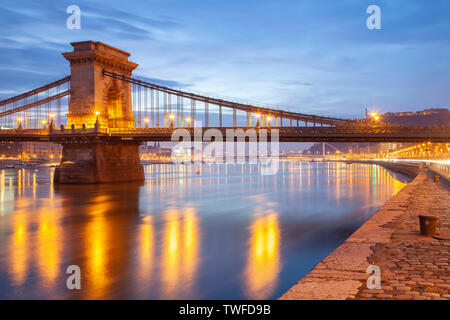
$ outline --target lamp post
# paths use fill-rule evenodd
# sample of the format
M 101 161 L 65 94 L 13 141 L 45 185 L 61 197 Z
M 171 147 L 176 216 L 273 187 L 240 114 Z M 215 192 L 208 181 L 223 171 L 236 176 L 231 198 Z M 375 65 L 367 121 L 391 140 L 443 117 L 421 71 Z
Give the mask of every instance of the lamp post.
M 260 125 L 260 119 L 261 115 L 259 114 L 255 114 L 256 119 L 257 119 L 256 123 L 256 127 L 259 127 Z
M 270 127 L 270 123 L 272 119 L 271 116 L 267 116 L 266 121 L 267 119 L 267 123 L 269 129 Z
M 190 128 L 190 124 L 191 118 L 190 119 L 189 117 L 185 119 L 187 123 L 187 128 Z
M 373 121 L 377 122 L 380 118 L 380 116 L 376 113 L 378 112 L 373 111 L 370 113 L 370 117 L 371 116 Z
M 100 114 L 99 111 L 95 111 L 96 119 L 94 126 L 95 129 L 99 129 L 100 128 L 99 115 Z
M 170 114 L 169 116 L 170 122 L 170 128 L 174 128 L 174 116 L 175 118 L 174 114 Z
M 146 130 L 148 127 L 149 119 L 147 118 L 144 119 L 145 125 Z
M 19 121 L 18 129 L 24 129 L 22 127 L 22 123 L 23 119 L 24 118 L 21 117 L 17 118 L 18 123 Z
M 51 120 L 49 127 L 49 128 L 54 129 L 55 127 L 53 120 L 53 119 L 55 115 L 54 113 L 50 113 L 49 116 Z

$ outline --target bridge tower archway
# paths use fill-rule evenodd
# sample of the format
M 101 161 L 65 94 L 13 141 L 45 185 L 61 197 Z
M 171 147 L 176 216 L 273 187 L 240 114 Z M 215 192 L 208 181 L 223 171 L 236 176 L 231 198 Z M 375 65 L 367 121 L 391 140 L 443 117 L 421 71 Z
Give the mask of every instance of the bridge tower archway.
M 115 128 L 118 127 L 122 127 L 121 121 L 125 117 L 126 113 L 126 101 L 125 96 L 122 88 L 123 82 L 113 79 L 113 83 L 108 86 L 104 94 L 104 103 L 106 107 L 106 112 L 108 121 L 107 126 Z

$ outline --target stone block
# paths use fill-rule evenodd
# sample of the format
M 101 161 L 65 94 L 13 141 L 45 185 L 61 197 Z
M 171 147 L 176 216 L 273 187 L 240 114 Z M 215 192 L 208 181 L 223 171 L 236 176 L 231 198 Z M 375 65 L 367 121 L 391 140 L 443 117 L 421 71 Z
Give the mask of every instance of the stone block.
M 135 181 L 142 181 L 145 179 L 143 167 L 140 163 L 138 148 L 138 144 L 131 142 L 107 142 L 102 142 L 78 143 L 73 142 L 67 143 L 63 143 L 63 158 L 60 166 L 55 169 L 54 182 L 64 184 L 77 184 L 100 183 Z

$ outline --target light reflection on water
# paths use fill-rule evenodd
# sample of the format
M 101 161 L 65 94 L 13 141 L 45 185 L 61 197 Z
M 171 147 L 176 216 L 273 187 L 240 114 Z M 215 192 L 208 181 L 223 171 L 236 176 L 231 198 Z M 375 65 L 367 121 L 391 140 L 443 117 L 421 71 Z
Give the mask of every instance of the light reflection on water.
M 255 220 L 250 227 L 250 234 L 247 266 L 245 274 L 245 296 L 250 299 L 265 299 L 269 297 L 274 290 L 277 283 L 277 279 L 280 268 L 279 249 L 279 236 L 278 213 L 268 213 L 255 216 Z
M 223 165 L 203 166 L 158 164 L 145 166 L 147 181 L 140 183 L 76 186 L 55 185 L 51 183 L 53 169 L 1 169 L 0 185 L 0 298 L 76 298 L 95 299 L 104 298 L 171 299 L 192 298 L 264 299 L 278 297 L 317 263 L 341 243 L 385 202 L 405 185 L 405 180 L 378 166 L 357 164 L 280 162 L 280 172 L 274 176 L 260 175 L 258 165 Z M 82 288 L 79 292 L 66 289 L 66 267 L 73 264 L 80 266 L 82 274 Z

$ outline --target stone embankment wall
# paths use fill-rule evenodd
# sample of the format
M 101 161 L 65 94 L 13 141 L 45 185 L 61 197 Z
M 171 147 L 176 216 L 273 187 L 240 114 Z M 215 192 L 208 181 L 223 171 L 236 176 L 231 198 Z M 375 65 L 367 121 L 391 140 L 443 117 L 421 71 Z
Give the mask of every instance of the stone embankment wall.
M 421 168 L 423 166 L 418 164 L 412 163 L 391 162 L 383 161 L 372 161 L 368 163 L 371 163 L 376 164 L 395 172 L 400 173 L 407 176 L 411 178 L 415 178 L 419 173 Z

